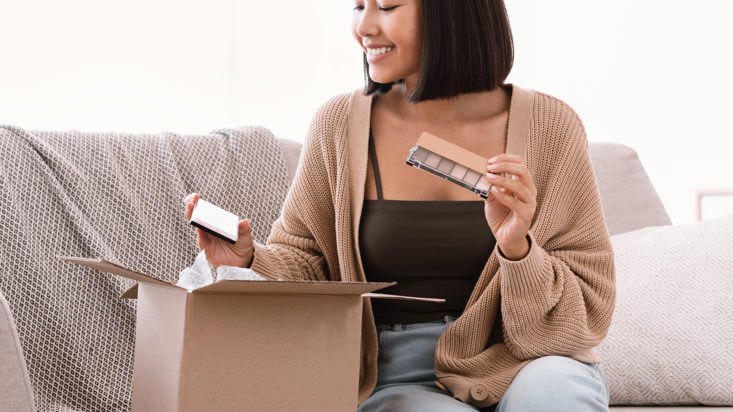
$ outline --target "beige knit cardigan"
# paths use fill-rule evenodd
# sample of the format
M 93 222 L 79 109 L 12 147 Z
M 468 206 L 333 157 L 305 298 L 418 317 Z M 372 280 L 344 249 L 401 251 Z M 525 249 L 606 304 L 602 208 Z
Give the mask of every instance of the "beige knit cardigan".
M 462 315 L 446 329 L 436 345 L 435 364 L 438 385 L 459 400 L 481 407 L 489 406 L 499 401 L 517 372 L 532 359 L 547 355 L 563 355 L 588 363 L 601 361 L 593 349 L 604 339 L 610 326 L 615 300 L 615 278 L 613 254 L 602 210 L 583 125 L 576 113 L 564 102 L 543 93 L 506 84 L 512 89 L 506 151 L 521 155 L 537 187 L 537 206 L 529 234 L 530 250 L 520 261 L 509 261 L 493 250 L 480 275 Z M 364 96 L 362 88 L 333 98 L 319 108 L 309 129 L 294 180 L 265 245 L 255 243 L 252 269 L 267 278 L 303 279 L 366 282 L 357 240 L 366 180 L 368 137 L 373 96 Z M 359 393 L 360 404 L 372 393 L 376 385 L 378 344 L 370 298 L 364 298 Z

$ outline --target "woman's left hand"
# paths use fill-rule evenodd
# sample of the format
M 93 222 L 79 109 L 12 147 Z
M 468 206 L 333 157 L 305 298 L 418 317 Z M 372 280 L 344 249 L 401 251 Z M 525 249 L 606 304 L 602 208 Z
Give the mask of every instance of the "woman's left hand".
M 536 207 L 536 199 L 537 191 L 529 172 L 519 156 L 508 154 L 501 154 L 490 160 L 484 177 L 492 186 L 489 196 L 485 201 L 485 216 L 502 254 L 510 260 L 520 260 L 528 253 L 530 245 L 527 236 Z M 511 178 L 502 176 L 503 172 L 515 176 Z

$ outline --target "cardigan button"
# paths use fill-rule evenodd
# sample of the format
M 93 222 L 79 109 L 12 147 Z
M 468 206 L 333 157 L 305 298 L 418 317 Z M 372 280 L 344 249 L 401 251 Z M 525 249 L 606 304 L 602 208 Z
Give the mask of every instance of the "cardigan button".
M 476 384 L 471 387 L 470 391 L 471 397 L 472 397 L 474 401 L 482 401 L 488 398 L 489 392 L 488 394 L 488 390 L 485 385 L 481 384 Z

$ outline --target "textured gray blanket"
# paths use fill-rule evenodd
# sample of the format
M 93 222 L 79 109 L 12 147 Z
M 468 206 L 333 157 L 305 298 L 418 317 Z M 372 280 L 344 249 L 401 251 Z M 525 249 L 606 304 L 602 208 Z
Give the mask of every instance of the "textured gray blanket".
M 194 231 L 185 223 L 182 199 L 188 192 L 199 192 L 205 198 L 251 221 L 254 239 L 264 243 L 284 201 L 288 186 L 287 173 L 278 141 L 267 129 L 256 127 L 217 130 L 207 135 L 178 135 L 164 132 L 154 135 L 76 132 L 40 132 L 0 125 L 0 290 L 6 296 L 17 324 L 39 410 L 129 411 L 134 349 L 135 302 L 118 298 L 132 282 L 55 259 L 56 255 L 102 257 L 168 281 L 175 281 L 180 270 L 193 263 L 197 250 Z

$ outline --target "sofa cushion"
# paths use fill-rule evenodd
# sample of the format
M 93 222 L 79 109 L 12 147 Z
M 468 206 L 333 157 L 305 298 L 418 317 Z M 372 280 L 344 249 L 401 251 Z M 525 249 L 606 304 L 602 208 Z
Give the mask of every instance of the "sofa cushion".
M 651 227 L 611 237 L 615 253 L 617 298 L 612 324 L 605 340 L 597 348 L 609 383 L 612 404 L 683 404 L 733 405 L 733 266 L 733 214 L 689 225 Z
M 624 145 L 608 143 L 590 143 L 591 158 L 598 185 L 607 226 L 611 235 L 630 231 L 650 226 L 668 225 L 672 224 L 663 205 L 641 163 L 634 149 Z

